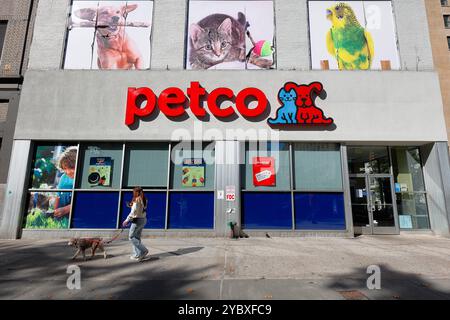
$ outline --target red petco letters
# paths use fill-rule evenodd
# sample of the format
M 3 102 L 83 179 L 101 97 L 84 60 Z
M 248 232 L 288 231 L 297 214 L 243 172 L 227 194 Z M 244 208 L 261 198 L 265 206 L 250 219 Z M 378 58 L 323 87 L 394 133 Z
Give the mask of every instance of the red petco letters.
M 228 88 L 217 88 L 208 94 L 199 82 L 191 82 L 190 86 L 187 90 L 187 95 L 189 99 L 189 107 L 194 115 L 198 117 L 204 117 L 207 113 L 201 104 L 201 98 L 206 98 L 208 109 L 216 118 L 226 118 L 236 114 L 232 104 L 224 108 L 220 108 L 219 100 L 227 100 L 235 104 L 238 112 L 243 116 L 249 118 L 254 118 L 259 116 L 265 112 L 268 102 L 266 95 L 260 90 L 256 88 L 246 88 L 242 90 L 235 96 L 233 91 Z M 146 87 L 138 88 L 130 88 L 128 90 L 125 123 L 128 126 L 133 125 L 136 119 L 148 116 L 152 114 L 157 106 L 167 117 L 178 117 L 185 114 L 185 104 L 188 98 L 180 88 L 172 87 L 166 89 L 161 92 L 158 98 L 151 89 Z M 257 106 L 253 109 L 248 108 L 249 98 L 257 101 Z M 138 98 L 146 102 L 145 107 L 141 108 L 138 105 Z

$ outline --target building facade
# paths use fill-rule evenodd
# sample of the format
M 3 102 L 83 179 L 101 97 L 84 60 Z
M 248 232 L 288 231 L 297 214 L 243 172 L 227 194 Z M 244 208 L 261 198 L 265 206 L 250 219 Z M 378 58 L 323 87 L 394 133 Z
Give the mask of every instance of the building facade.
M 30 59 L 17 118 L 1 234 L 5 238 L 38 238 L 115 233 L 126 216 L 133 186 L 142 186 L 149 201 L 146 234 L 229 236 L 230 224 L 237 223 L 250 234 L 353 236 L 357 234 L 396 234 L 414 231 L 449 236 L 450 174 L 446 129 L 438 75 L 434 66 L 424 1 L 420 0 L 364 1 L 203 1 L 189 0 L 119 1 L 60 1 L 40 0 L 38 8 Z
M 430 39 L 432 47 L 435 69 L 439 75 L 446 122 L 447 131 L 450 136 L 450 2 L 445 0 L 440 1 L 426 0 L 425 2 L 427 10 L 427 14 L 430 32 Z
M 31 41 L 34 17 L 37 6 L 37 1 L 28 0 L 24 1 L 2 0 L 0 2 L 0 147 L 0 211 L 2 212 L 12 147 L 13 143 L 15 125 L 19 103 L 20 93 L 23 81 L 23 76 L 26 69 Z M 3 215 L 0 212 L 0 223 Z

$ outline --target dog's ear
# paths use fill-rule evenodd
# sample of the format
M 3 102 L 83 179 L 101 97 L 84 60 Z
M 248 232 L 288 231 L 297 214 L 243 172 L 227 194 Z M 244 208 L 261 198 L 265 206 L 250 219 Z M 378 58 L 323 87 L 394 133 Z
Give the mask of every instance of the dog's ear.
M 136 4 L 127 4 L 127 5 L 122 7 L 123 16 L 126 18 L 128 14 L 129 13 L 135 10 L 136 8 L 137 10 L 138 5 Z
M 96 16 L 97 14 L 97 10 L 93 8 L 81 8 L 83 9 L 76 10 L 74 13 L 75 16 L 83 20 L 91 21 L 95 21 Z
M 312 91 L 316 91 L 317 94 L 320 94 L 323 89 L 323 85 L 319 82 L 313 82 L 308 85 L 308 86 L 311 90 Z

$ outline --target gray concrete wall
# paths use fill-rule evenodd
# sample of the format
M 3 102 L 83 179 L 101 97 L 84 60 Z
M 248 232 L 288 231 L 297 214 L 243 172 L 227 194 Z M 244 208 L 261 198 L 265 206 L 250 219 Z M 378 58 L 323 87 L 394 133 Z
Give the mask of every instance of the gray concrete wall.
M 62 58 L 64 50 L 65 39 L 66 35 L 67 21 L 71 0 L 40 0 L 37 10 L 32 43 L 28 65 L 29 69 L 59 69 L 62 64 Z
M 19 105 L 20 93 L 19 91 L 0 91 L 0 100 L 8 101 L 8 110 L 6 116 L 6 120 L 3 124 L 2 141 L 2 145 L 0 151 L 0 183 L 4 185 L 7 181 L 7 178 L 12 147 L 13 144 L 14 132 Z
M 16 239 L 20 234 L 21 224 L 25 207 L 26 192 L 24 192 L 26 185 L 26 180 L 29 174 L 30 156 L 30 150 L 31 142 L 16 140 L 14 143 L 11 159 L 11 163 L 4 202 L 3 215 L 0 227 L 0 239 Z
M 309 34 L 307 4 L 307 0 L 274 0 L 276 28 L 277 56 L 277 70 L 310 70 Z M 155 70 L 165 69 L 174 70 L 183 69 L 184 63 L 185 41 L 185 33 L 187 14 L 187 0 L 154 0 L 154 20 L 152 40 L 152 52 L 151 67 Z M 425 8 L 423 0 L 392 0 L 396 22 L 398 43 L 402 70 L 433 70 L 433 63 Z M 59 69 L 62 64 L 62 55 L 64 51 L 68 11 L 70 0 L 40 0 L 35 26 L 35 30 L 29 65 L 30 69 Z
M 446 141 L 447 137 L 437 75 L 431 72 L 333 72 L 311 71 L 307 72 L 291 71 L 216 71 L 212 72 L 190 71 L 160 71 L 138 72 L 116 71 L 41 71 L 29 70 L 24 84 L 15 135 L 15 139 L 92 140 L 102 139 L 109 140 L 166 140 L 194 134 L 197 128 L 204 128 L 199 137 L 205 139 L 212 135 L 218 140 L 235 140 L 229 129 L 249 130 L 258 138 L 258 130 L 266 130 L 271 135 L 279 134 L 281 140 L 369 142 L 373 141 L 396 142 L 421 142 Z M 173 121 L 161 113 L 150 121 L 140 121 L 138 128 L 131 129 L 124 124 L 127 93 L 127 86 L 140 87 L 150 86 L 158 94 L 169 85 L 186 89 L 192 80 L 198 80 L 209 91 L 222 86 L 231 88 L 236 93 L 247 87 L 256 87 L 264 91 L 270 102 L 272 117 L 279 106 L 276 94 L 286 81 L 306 82 L 321 81 L 327 93 L 326 100 L 317 99 L 317 105 L 323 109 L 326 116 L 334 117 L 336 128 L 328 130 L 272 130 L 266 123 L 267 116 L 251 121 L 241 117 L 231 122 L 216 119 L 212 114 L 208 121 L 200 121 L 190 113 L 189 119 Z M 237 139 L 250 138 L 245 136 Z
M 400 55 L 400 60 L 403 70 L 410 70 L 414 71 L 427 70 L 432 70 L 434 67 L 433 62 L 431 45 L 425 5 L 423 0 L 399 0 L 392 1 L 393 5 L 398 38 L 398 44 Z
M 215 149 L 216 172 L 215 179 L 216 186 L 215 203 L 215 228 L 218 235 L 229 237 L 231 230 L 228 224 L 231 222 L 235 222 L 239 225 L 241 225 L 241 212 L 240 208 L 241 198 L 241 183 L 239 169 L 240 157 L 245 145 L 236 141 L 217 141 Z M 228 201 L 225 199 L 226 195 L 226 188 L 230 186 L 234 187 L 236 197 L 234 201 Z M 218 192 L 219 190 L 223 192 L 223 199 L 218 199 Z
M 447 147 L 446 143 L 441 142 L 433 144 L 426 145 L 421 148 L 421 155 L 422 157 L 424 178 L 427 194 L 427 200 L 430 217 L 431 228 L 435 234 L 450 236 L 449 212 L 450 189 L 449 190 L 450 180 L 450 172 Z

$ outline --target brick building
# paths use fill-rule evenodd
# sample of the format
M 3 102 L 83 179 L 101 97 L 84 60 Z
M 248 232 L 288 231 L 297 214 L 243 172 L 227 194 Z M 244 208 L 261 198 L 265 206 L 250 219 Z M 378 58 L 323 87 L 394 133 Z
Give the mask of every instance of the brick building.
M 35 12 L 38 4 L 38 0 L 23 0 L 19 1 L 11 0 L 0 0 L 0 143 L 1 147 L 0 152 L 0 207 L 2 210 L 12 147 L 14 131 L 16 120 L 23 77 L 27 66 L 28 56 L 30 46 Z M 0 222 L 2 217 L 0 213 Z

